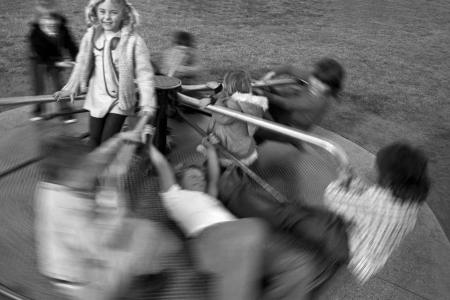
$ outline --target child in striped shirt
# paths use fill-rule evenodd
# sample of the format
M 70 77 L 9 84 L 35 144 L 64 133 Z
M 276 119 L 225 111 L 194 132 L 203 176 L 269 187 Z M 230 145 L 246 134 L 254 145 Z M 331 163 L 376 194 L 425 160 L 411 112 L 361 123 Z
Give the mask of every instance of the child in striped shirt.
M 396 142 L 381 149 L 376 156 L 376 169 L 378 177 L 376 185 L 369 185 L 357 178 L 352 178 L 349 172 L 343 172 L 339 178 L 328 186 L 325 192 L 324 201 L 326 206 L 351 224 L 348 228 L 350 258 L 348 267 L 361 283 L 366 282 L 369 278 L 382 269 L 395 248 L 397 248 L 409 232 L 414 228 L 420 206 L 425 200 L 429 191 L 429 179 L 427 173 L 427 158 L 421 151 L 406 143 Z

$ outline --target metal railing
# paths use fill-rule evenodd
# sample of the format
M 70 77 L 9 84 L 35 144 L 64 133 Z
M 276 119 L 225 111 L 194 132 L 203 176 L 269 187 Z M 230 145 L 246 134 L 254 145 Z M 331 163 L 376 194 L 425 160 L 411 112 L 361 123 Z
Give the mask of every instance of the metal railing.
M 308 143 L 323 149 L 332 155 L 336 160 L 340 168 L 344 168 L 348 167 L 349 163 L 348 157 L 345 151 L 339 146 L 328 140 L 309 133 L 306 133 L 296 129 L 270 121 L 242 113 L 223 107 L 211 105 L 208 105 L 204 108 L 206 111 L 218 113 L 261 127 L 296 139 L 300 141 Z M 199 101 L 198 99 L 178 93 L 178 98 L 181 103 L 200 108 Z
M 252 87 L 258 88 L 259 87 L 263 87 L 281 85 L 297 84 L 300 83 L 307 86 L 307 82 L 303 80 L 298 80 L 290 78 L 283 78 L 281 79 L 273 79 L 262 81 L 264 80 L 259 80 L 252 82 Z M 214 89 L 206 84 L 200 84 L 196 85 L 182 85 L 182 91 L 184 92 L 199 91 L 206 91 Z
M 346 168 L 350 164 L 346 153 L 341 147 L 328 140 L 309 133 L 304 132 L 290 127 L 242 113 L 222 107 L 211 105 L 205 107 L 206 111 L 218 113 L 276 132 L 310 144 L 322 148 L 333 156 L 337 161 L 340 168 Z M 43 95 L 39 96 L 9 97 L 0 99 L 0 106 L 5 105 L 14 105 L 40 103 L 46 103 L 55 101 L 53 95 Z M 293 84 L 299 84 L 298 80 L 287 78 L 285 79 L 276 79 L 264 81 L 256 81 L 252 83 L 252 87 L 258 87 L 282 85 Z M 178 93 L 178 98 L 182 103 L 199 108 L 200 108 L 198 99 Z M 198 85 L 183 85 L 181 90 L 186 92 L 193 91 L 212 90 L 205 83 Z M 84 100 L 86 95 L 78 95 L 74 100 Z M 301 84 L 308 84 L 302 81 Z M 62 100 L 67 102 L 67 99 Z

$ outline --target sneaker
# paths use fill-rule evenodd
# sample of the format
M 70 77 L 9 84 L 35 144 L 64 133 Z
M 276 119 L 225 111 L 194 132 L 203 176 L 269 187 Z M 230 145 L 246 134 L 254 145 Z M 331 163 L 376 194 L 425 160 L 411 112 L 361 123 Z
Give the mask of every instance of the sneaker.
M 71 119 L 67 119 L 62 122 L 65 124 L 72 124 L 77 122 L 79 121 L 75 118 L 69 118 Z
M 36 115 L 36 116 L 31 117 L 29 120 L 29 121 L 34 122 L 38 121 L 43 120 L 43 117 L 39 116 Z

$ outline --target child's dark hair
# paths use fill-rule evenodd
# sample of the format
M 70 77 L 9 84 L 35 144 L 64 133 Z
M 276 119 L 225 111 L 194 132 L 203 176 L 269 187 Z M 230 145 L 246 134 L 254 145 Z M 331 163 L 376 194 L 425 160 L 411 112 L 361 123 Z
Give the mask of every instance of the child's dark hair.
M 430 187 L 430 183 L 427 170 L 428 160 L 425 154 L 420 150 L 404 142 L 396 142 L 379 150 L 376 156 L 376 164 L 378 168 L 379 176 L 379 184 L 384 187 L 388 188 L 392 191 L 393 195 L 403 202 L 420 203 L 426 200 Z
M 41 165 L 42 170 L 44 174 L 44 180 L 50 182 L 59 182 L 66 175 L 68 171 L 74 170 L 80 166 L 80 162 L 84 159 L 91 149 L 77 137 L 62 135 L 63 136 L 52 137 L 44 139 L 41 146 L 41 154 L 43 158 Z
M 175 45 L 179 45 L 188 47 L 192 47 L 191 48 L 195 46 L 195 41 L 193 35 L 185 31 L 175 31 L 173 35 L 173 41 Z
M 313 70 L 312 75 L 322 82 L 330 87 L 330 93 L 333 97 L 337 97 L 342 88 L 344 77 L 345 79 L 345 73 L 344 69 L 336 60 L 329 58 L 323 58 L 316 63 Z

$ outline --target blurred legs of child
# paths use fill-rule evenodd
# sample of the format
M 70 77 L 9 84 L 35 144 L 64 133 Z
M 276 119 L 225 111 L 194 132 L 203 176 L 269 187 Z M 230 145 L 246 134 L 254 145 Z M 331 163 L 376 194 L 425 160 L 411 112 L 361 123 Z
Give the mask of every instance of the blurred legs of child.
M 239 300 L 260 299 L 260 289 L 257 284 L 262 278 L 263 269 L 262 265 L 265 241 L 267 234 L 264 224 L 260 220 L 254 219 L 237 219 L 236 221 L 220 223 L 207 228 L 191 240 L 192 247 L 195 257 L 196 266 L 199 271 L 213 276 L 213 294 L 211 299 L 224 300 L 230 299 Z
M 62 73 L 62 69 L 58 67 L 40 63 L 34 60 L 31 61 L 31 66 L 33 77 L 33 87 L 35 95 L 41 95 L 45 93 L 45 81 L 51 81 L 54 90 L 59 90 L 62 86 L 61 79 Z M 35 121 L 42 119 L 41 115 L 46 113 L 46 104 L 36 104 L 31 112 L 32 116 L 30 120 Z M 57 104 L 61 113 L 69 113 L 72 109 L 70 105 L 66 101 L 62 101 Z M 68 124 L 76 122 L 76 120 L 73 115 L 69 114 L 62 116 L 64 123 Z

